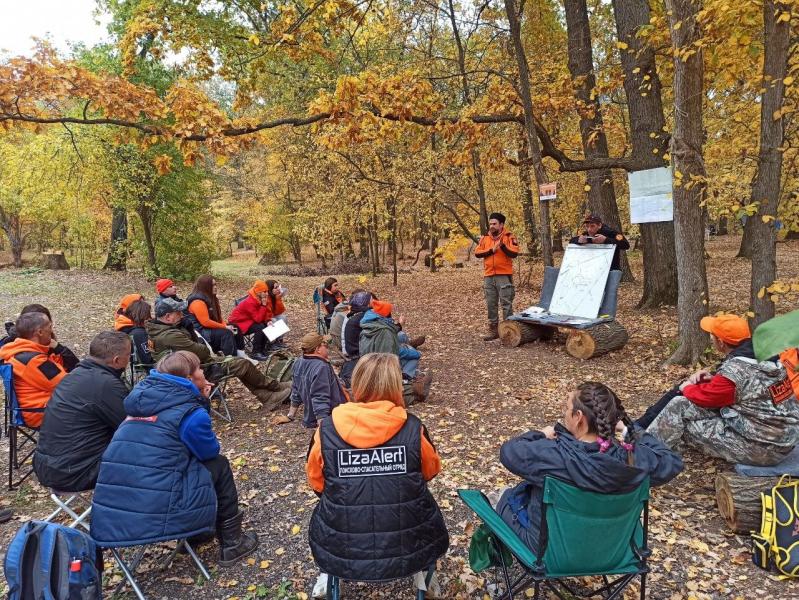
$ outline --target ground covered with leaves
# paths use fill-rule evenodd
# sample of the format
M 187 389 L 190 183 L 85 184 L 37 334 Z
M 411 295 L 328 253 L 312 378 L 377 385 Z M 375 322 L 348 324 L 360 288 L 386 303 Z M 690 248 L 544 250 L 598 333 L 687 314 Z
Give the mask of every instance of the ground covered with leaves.
M 551 424 L 560 416 L 566 393 L 583 380 L 603 381 L 616 391 L 634 417 L 690 370 L 661 365 L 676 344 L 676 310 L 635 310 L 640 295 L 640 256 L 630 254 L 639 282 L 621 286 L 619 319 L 630 332 L 630 341 L 621 351 L 582 363 L 566 354 L 560 335 L 552 342 L 511 349 L 480 340 L 486 322 L 479 265 L 473 260 L 464 267 L 432 274 L 419 269 L 400 273 L 398 288 L 392 288 L 390 275 L 375 279 L 352 276 L 341 277 L 342 287 L 367 286 L 394 302 L 407 319 L 406 329 L 413 335 L 427 334 L 421 365 L 435 375 L 429 402 L 411 408 L 426 423 L 443 459 L 442 473 L 430 485 L 446 518 L 451 537 L 450 550 L 438 565 L 444 598 L 484 598 L 484 579 L 471 573 L 466 557 L 474 519 L 457 498 L 456 490 L 467 486 L 489 491 L 515 482 L 497 460 L 501 442 L 526 430 Z M 212 570 L 213 580 L 200 584 L 186 557 L 179 557 L 166 574 L 152 568 L 138 578 L 149 598 L 308 598 L 317 573 L 307 542 L 308 521 L 317 499 L 306 484 L 303 465 L 311 433 L 296 423 L 271 427 L 272 414 L 260 411 L 244 389 L 236 386 L 232 406 L 234 424 L 215 423 L 224 451 L 233 465 L 248 525 L 257 531 L 262 544 L 253 557 L 232 568 L 218 569 L 216 543 L 201 546 L 200 554 Z M 661 599 L 796 598 L 795 584 L 776 579 L 751 565 L 748 539 L 726 531 L 714 505 L 714 474 L 726 465 L 688 452 L 685 471 L 669 485 L 653 490 L 651 518 L 652 572 L 649 579 L 649 597 Z M 140 276 L 77 271 L 57 272 L 13 270 L 0 272 L 1 317 L 13 317 L 26 302 L 41 302 L 52 309 L 58 338 L 84 355 L 93 334 L 111 325 L 114 306 L 120 296 L 137 290 L 152 298 L 153 283 Z M 750 263 L 734 258 L 740 238 L 720 238 L 708 244 L 711 311 L 746 312 Z M 23 520 L 43 517 L 52 510 L 47 494 L 34 480 L 14 493 L 2 492 L 0 505 L 15 507 L 15 520 L 0 527 L 0 546 L 4 548 Z M 317 280 L 310 278 L 280 278 L 290 291 L 286 301 L 292 330 L 287 341 L 296 350 L 300 336 L 315 327 L 311 295 Z M 266 267 L 226 264 L 219 292 L 225 306 L 243 294 L 253 276 L 268 276 Z M 409 581 L 385 586 L 344 585 L 345 598 L 412 598 Z M 520 264 L 521 278 L 531 283 L 517 292 L 516 309 L 534 304 L 540 292 L 542 266 Z M 799 242 L 779 244 L 779 277 L 799 277 Z M 156 564 L 160 556 L 157 551 L 147 558 L 146 567 Z M 3 473 L 7 467 L 7 444 L 2 441 Z M 586 532 L 586 544 L 602 531 Z M 186 282 L 179 289 L 185 298 L 189 286 Z M 779 312 L 796 308 L 782 303 Z M 109 576 L 109 591 L 116 576 Z

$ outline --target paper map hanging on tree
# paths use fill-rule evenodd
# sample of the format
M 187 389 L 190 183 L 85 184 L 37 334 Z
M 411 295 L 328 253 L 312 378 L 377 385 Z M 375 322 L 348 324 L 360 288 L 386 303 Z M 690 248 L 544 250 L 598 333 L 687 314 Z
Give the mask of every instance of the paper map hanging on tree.
M 630 195 L 630 223 L 668 222 L 673 220 L 673 193 L 671 168 L 666 167 L 633 172 L 629 172 L 628 176 Z

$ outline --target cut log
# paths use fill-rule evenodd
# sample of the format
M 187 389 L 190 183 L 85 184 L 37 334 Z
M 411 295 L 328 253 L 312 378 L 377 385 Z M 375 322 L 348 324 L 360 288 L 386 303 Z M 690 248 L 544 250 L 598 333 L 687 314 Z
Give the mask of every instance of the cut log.
M 69 265 L 63 252 L 44 252 L 41 256 L 41 265 L 44 269 L 59 270 L 69 270 Z
M 550 340 L 553 336 L 555 329 L 551 327 L 518 321 L 505 320 L 499 323 L 499 333 L 501 344 L 508 347 L 517 347 L 522 344 L 540 340 L 545 341 Z
M 621 324 L 615 321 L 602 323 L 587 329 L 570 331 L 566 344 L 566 349 L 569 354 L 580 359 L 590 359 L 621 348 L 625 345 L 629 338 L 627 331 Z
M 761 519 L 761 492 L 769 492 L 779 481 L 779 477 L 757 477 L 743 476 L 728 472 L 717 473 L 715 485 L 717 505 L 721 516 L 733 532 L 746 534 L 759 530 Z

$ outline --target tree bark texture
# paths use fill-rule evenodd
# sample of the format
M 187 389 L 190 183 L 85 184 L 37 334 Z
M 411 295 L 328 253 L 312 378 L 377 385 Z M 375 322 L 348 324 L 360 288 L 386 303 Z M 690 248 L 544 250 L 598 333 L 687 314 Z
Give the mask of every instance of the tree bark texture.
M 103 268 L 107 270 L 120 271 L 125 271 L 127 264 L 128 220 L 127 222 L 127 212 L 125 208 L 120 206 L 112 206 L 112 213 L 111 236 L 106 262 Z
M 519 88 L 524 114 L 524 122 L 528 145 L 528 155 L 531 161 L 537 186 L 548 183 L 548 177 L 543 165 L 541 148 L 535 126 L 535 117 L 532 100 L 529 68 L 521 38 L 521 16 L 517 10 L 516 0 L 504 0 L 506 12 L 509 22 L 511 39 L 519 72 Z M 553 261 L 551 245 L 551 229 L 548 203 L 539 199 L 541 218 L 541 234 L 543 262 L 545 266 L 553 266 Z
M 644 161 L 642 169 L 664 167 L 663 155 L 668 151 L 669 136 L 666 132 L 661 93 L 661 85 L 656 68 L 654 50 L 635 35 L 642 26 L 648 26 L 650 21 L 650 9 L 647 0 L 612 0 L 618 37 L 629 48 L 620 51 L 622 67 L 624 72 L 624 88 L 627 99 L 630 120 L 633 155 Z M 640 224 L 644 271 L 643 284 L 643 295 L 639 303 L 639 308 L 650 308 L 677 303 L 677 276 L 675 234 L 674 222 Z
M 780 15 L 791 13 L 791 7 L 773 0 L 764 0 L 763 7 L 765 54 L 763 68 L 763 92 L 761 104 L 759 156 L 757 172 L 752 187 L 751 202 L 759 202 L 758 210 L 746 225 L 752 229 L 752 262 L 750 296 L 750 306 L 754 316 L 750 322 L 752 330 L 758 325 L 774 316 L 775 306 L 770 294 L 761 290 L 771 285 L 777 277 L 776 260 L 776 232 L 775 225 L 781 192 L 781 181 L 783 156 L 780 149 L 784 141 L 784 121 L 781 111 L 784 101 L 785 87 L 784 80 L 787 73 L 790 38 L 790 20 L 780 20 Z
M 15 267 L 22 267 L 22 256 L 24 245 L 25 237 L 22 233 L 21 221 L 18 213 L 9 213 L 0 206 L 0 228 L 2 228 L 8 238 L 12 256 L 12 262 Z
M 672 364 L 692 364 L 697 362 L 708 343 L 708 336 L 699 328 L 699 320 L 708 314 L 709 299 L 705 264 L 704 225 L 702 205 L 706 188 L 706 176 L 703 160 L 703 124 L 702 109 L 704 93 L 703 86 L 704 67 L 702 48 L 696 44 L 702 35 L 696 17 L 703 4 L 698 0 L 666 0 L 674 59 L 674 95 L 675 129 L 671 144 L 671 151 L 675 172 L 674 202 L 675 240 L 680 250 L 677 256 L 678 288 L 678 313 L 679 347 L 667 361 Z
M 585 360 L 593 358 L 621 348 L 629 341 L 629 335 L 626 329 L 619 323 L 615 321 L 602 323 L 588 329 L 570 331 L 566 343 L 566 351 L 573 357 Z
M 737 533 L 747 534 L 753 530 L 759 530 L 761 519 L 761 492 L 769 492 L 780 480 L 776 477 L 757 477 L 743 476 L 728 472 L 722 472 L 717 474 L 715 482 L 716 498 L 719 513 L 731 530 Z
M 499 323 L 498 329 L 501 345 L 509 347 L 517 347 L 523 344 L 541 340 L 545 341 L 552 339 L 555 329 L 550 327 L 518 321 L 504 320 Z
M 521 202 L 527 240 L 528 253 L 532 257 L 537 257 L 540 255 L 539 239 L 539 234 L 537 229 L 534 204 L 534 196 L 532 186 L 532 180 L 529 165 L 525 159 L 528 157 L 526 135 L 520 135 L 518 156 L 519 162 L 518 168 L 521 191 Z
M 607 140 L 597 94 L 592 51 L 590 26 L 586 0 L 564 0 L 568 42 L 568 65 L 577 102 L 577 106 L 584 158 L 609 157 Z M 611 169 L 587 170 L 588 204 L 590 212 L 600 214 L 604 222 L 618 231 L 622 231 Z M 621 253 L 621 266 L 624 281 L 635 281 L 625 253 Z

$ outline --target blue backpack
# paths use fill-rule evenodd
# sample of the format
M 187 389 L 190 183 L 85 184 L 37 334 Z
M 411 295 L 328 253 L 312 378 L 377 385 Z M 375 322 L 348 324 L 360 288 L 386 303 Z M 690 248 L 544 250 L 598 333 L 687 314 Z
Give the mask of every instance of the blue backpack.
M 9 587 L 8 600 L 98 600 L 102 598 L 102 583 L 101 578 L 102 558 L 95 543 L 88 534 L 76 529 L 50 522 L 31 520 L 24 524 L 18 531 L 8 548 L 4 563 L 5 575 Z

